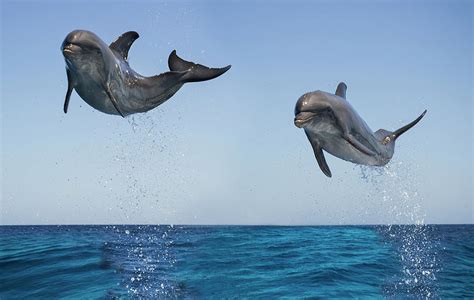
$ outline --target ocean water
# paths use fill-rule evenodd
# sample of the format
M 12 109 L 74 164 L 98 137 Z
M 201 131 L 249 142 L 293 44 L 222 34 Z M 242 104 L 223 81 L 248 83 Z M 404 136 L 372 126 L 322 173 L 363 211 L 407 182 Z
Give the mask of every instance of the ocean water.
M 261 298 L 268 299 L 281 297 L 340 298 L 458 298 L 474 299 L 474 225 L 350 226 L 303 226 L 289 227 L 267 226 L 122 226 L 0 226 L 0 299 L 45 299 L 68 298 L 96 299 L 159 298 Z

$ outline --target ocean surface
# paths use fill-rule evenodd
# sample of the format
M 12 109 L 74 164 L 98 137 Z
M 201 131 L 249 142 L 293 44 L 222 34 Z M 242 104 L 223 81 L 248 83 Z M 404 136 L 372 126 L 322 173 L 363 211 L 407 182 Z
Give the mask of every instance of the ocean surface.
M 430 298 L 474 298 L 474 225 L 384 226 L 302 226 L 290 227 L 268 226 L 124 226 L 0 226 L 0 299 L 46 299 L 69 298 L 79 299 L 176 298 L 258 298 L 269 299 L 281 297 L 300 298 Z

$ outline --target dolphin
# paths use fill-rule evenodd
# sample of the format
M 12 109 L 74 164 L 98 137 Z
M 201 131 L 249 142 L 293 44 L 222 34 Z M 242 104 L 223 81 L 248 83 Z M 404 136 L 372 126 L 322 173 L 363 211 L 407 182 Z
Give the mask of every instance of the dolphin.
M 296 103 L 294 124 L 299 128 L 304 128 L 305 133 L 310 142 L 320 169 L 326 176 L 331 177 L 332 175 L 324 156 L 323 150 L 341 159 L 357 164 L 373 166 L 382 166 L 388 163 L 393 156 L 396 139 L 419 122 L 425 114 L 426 110 L 417 118 L 410 123 L 393 132 L 383 129 L 379 129 L 374 133 L 346 99 L 347 85 L 342 81 L 337 87 L 335 94 L 319 91 L 307 93 L 300 97 Z
M 132 44 L 139 36 L 138 32 L 130 31 L 123 34 L 109 46 L 105 43 L 94 33 L 86 30 L 74 30 L 68 34 L 62 44 L 61 49 L 65 59 L 68 84 L 64 105 L 64 112 L 67 113 L 71 94 L 74 89 L 84 101 L 94 108 L 107 114 L 126 116 L 131 114 L 146 112 L 158 106 L 170 98 L 182 87 L 184 83 L 204 81 L 218 77 L 230 69 L 230 65 L 223 68 L 211 68 L 181 59 L 177 55 L 175 50 L 171 52 L 168 61 L 170 71 L 156 76 L 146 77 L 139 74 L 130 68 L 128 61 L 128 53 Z

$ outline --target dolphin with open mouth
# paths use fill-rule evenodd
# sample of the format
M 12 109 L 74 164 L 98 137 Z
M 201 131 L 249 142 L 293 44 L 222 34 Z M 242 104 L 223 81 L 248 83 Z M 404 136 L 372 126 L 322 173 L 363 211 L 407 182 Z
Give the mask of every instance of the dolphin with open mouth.
M 124 33 L 114 42 L 108 46 L 95 33 L 85 30 L 75 30 L 68 34 L 62 44 L 61 49 L 65 59 L 68 82 L 68 86 L 64 104 L 64 112 L 67 113 L 71 94 L 74 89 L 84 101 L 94 108 L 107 114 L 126 116 L 131 114 L 146 112 L 158 106 L 170 98 L 182 87 L 184 83 L 204 81 L 218 77 L 230 69 L 230 65 L 223 68 L 210 68 L 184 60 L 178 57 L 175 50 L 170 55 L 168 61 L 170 71 L 156 76 L 148 77 L 142 76 L 131 69 L 127 60 L 129 50 L 133 42 L 139 37 L 138 33 L 131 31 Z
M 375 166 L 382 166 L 388 163 L 393 156 L 396 139 L 419 122 L 425 114 L 426 110 L 417 118 L 410 123 L 393 132 L 384 129 L 380 129 L 374 133 L 349 103 L 346 99 L 347 85 L 341 81 L 338 86 L 335 94 L 319 91 L 307 93 L 300 97 L 296 104 L 294 124 L 299 128 L 303 128 L 312 146 L 319 167 L 326 176 L 331 177 L 332 175 L 324 156 L 323 150 L 341 159 L 357 164 Z

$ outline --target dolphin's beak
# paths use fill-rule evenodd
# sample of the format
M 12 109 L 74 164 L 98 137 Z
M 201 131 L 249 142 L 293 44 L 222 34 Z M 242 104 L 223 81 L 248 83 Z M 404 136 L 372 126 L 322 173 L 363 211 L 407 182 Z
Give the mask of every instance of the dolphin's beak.
M 80 47 L 71 43 L 67 44 L 64 44 L 61 48 L 63 49 L 61 49 L 64 55 L 71 54 L 73 54 L 79 51 L 80 49 Z
M 395 140 L 397 138 L 408 130 L 414 126 L 423 118 L 427 111 L 426 109 L 419 117 L 410 123 L 402 127 L 394 132 L 393 135 L 395 136 Z
M 299 121 L 295 116 L 294 122 L 295 126 L 299 128 L 302 128 L 304 123 L 304 121 L 303 123 L 300 119 Z
M 314 113 L 306 112 L 301 112 L 297 114 L 294 119 L 294 123 L 296 127 L 301 128 L 313 118 L 315 114 Z

